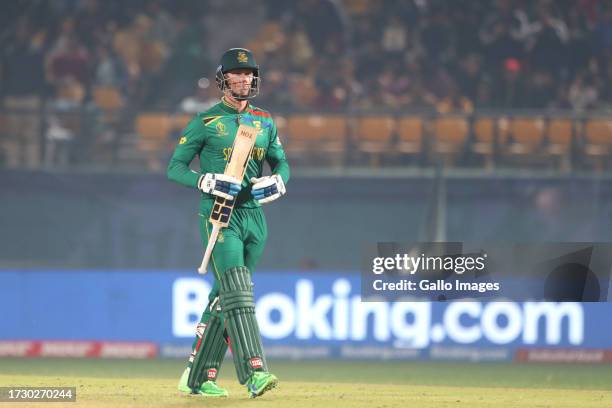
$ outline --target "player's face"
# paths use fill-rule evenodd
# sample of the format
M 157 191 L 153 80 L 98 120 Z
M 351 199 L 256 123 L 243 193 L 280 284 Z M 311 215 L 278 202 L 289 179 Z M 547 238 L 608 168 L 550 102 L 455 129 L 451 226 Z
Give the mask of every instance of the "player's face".
M 241 69 L 232 71 L 225 74 L 227 78 L 227 82 L 230 89 L 233 94 L 243 96 L 248 96 L 253 79 L 254 76 L 252 71 L 248 69 Z

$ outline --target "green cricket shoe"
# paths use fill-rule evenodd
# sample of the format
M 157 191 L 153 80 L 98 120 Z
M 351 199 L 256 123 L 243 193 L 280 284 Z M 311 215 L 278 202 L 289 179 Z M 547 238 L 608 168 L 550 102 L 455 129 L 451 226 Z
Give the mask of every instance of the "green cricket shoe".
M 208 380 L 201 385 L 199 389 L 201 395 L 208 397 L 228 397 L 228 391 L 218 386 L 215 381 Z
M 228 391 L 220 387 L 213 381 L 207 381 L 202 384 L 197 392 L 194 393 L 188 385 L 188 381 L 190 370 L 190 368 L 186 368 L 180 378 L 178 385 L 178 389 L 180 392 L 192 395 L 198 395 L 206 397 L 228 397 Z
M 278 378 L 274 375 L 270 373 L 266 372 L 254 372 L 250 378 L 247 382 L 247 390 L 249 394 L 250 398 L 254 398 L 258 397 L 262 395 L 266 392 L 276 387 L 278 383 Z

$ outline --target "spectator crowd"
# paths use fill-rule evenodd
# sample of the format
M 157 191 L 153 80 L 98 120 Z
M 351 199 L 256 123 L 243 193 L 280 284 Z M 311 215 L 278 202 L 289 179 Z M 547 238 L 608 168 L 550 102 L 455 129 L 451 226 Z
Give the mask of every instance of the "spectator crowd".
M 199 92 L 197 84 L 215 84 L 200 77 L 212 78 L 222 40 L 240 32 L 242 26 L 211 27 L 239 9 L 259 29 L 242 37 L 242 43 L 226 44 L 252 48 L 262 68 L 262 93 L 258 103 L 270 109 L 343 109 L 469 111 L 476 109 L 538 109 L 605 110 L 612 105 L 612 2 L 601 0 L 305 0 L 290 2 L 279 0 L 256 1 L 184 0 L 23 0 L 2 3 L 0 90 L 5 107 L 37 107 L 42 100 L 65 106 L 79 106 L 92 102 L 92 90 L 97 86 L 116 86 L 130 107 L 138 109 L 176 109 L 186 98 L 211 97 L 211 92 Z

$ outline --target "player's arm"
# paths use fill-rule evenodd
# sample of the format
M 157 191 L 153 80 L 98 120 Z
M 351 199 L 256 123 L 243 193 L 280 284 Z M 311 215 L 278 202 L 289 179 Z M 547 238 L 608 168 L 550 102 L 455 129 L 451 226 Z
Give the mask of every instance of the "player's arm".
M 229 176 L 223 174 L 207 173 L 202 174 L 189 168 L 190 163 L 201 150 L 205 142 L 205 130 L 204 125 L 199 117 L 195 117 L 186 127 L 170 160 L 167 170 L 167 177 L 171 180 L 183 185 L 201 190 L 202 192 L 229 199 L 237 195 L 241 188 L 241 181 Z
M 252 190 L 252 196 L 262 204 L 275 200 L 285 194 L 286 190 L 285 184 L 288 182 L 290 175 L 290 170 L 285 153 L 277 133 L 277 129 L 274 123 L 272 123 L 272 136 L 267 151 L 266 160 L 269 164 L 273 175 L 259 178 L 252 178 L 251 181 L 253 183 Z

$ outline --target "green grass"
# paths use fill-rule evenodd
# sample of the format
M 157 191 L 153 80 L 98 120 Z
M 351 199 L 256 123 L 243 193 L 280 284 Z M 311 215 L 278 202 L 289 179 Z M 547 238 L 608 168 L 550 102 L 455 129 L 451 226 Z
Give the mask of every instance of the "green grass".
M 271 370 L 281 379 L 280 387 L 259 399 L 249 400 L 243 387 L 237 383 L 231 361 L 226 361 L 219 383 L 231 392 L 230 399 L 214 400 L 178 395 L 175 387 L 184 362 L 176 360 L 87 360 L 65 359 L 0 359 L 0 385 L 43 386 L 77 386 L 78 402 L 66 406 L 111 407 L 144 406 L 205 406 L 224 407 L 258 404 L 262 407 L 362 407 L 373 408 L 406 407 L 432 408 L 436 407 L 494 407 L 498 408 L 533 407 L 569 408 L 612 407 L 612 365 L 535 364 L 399 362 L 270 361 Z M 53 407 L 62 406 L 54 402 Z

